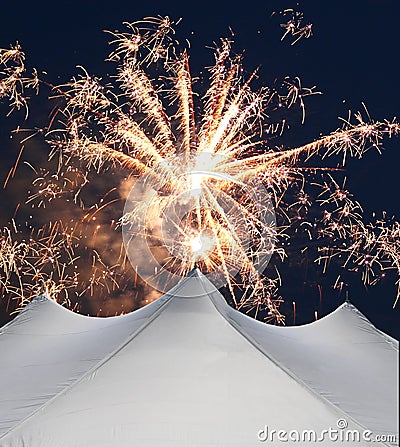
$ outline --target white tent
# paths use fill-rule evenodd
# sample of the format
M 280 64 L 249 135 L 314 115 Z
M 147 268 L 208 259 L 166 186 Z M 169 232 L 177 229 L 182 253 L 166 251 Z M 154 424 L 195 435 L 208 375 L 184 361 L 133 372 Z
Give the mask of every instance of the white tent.
M 318 436 L 320 445 L 337 445 L 325 431 L 352 438 L 344 445 L 371 445 L 370 438 L 383 440 L 372 445 L 397 445 L 394 439 L 398 431 L 398 342 L 378 330 L 353 306 L 347 303 L 323 319 L 301 327 L 278 327 L 258 322 L 230 308 L 216 289 L 200 272 L 194 271 L 171 291 L 151 304 L 128 315 L 108 318 L 86 317 L 73 313 L 44 297 L 35 298 L 11 323 L 0 329 L 0 447 L 195 447 L 243 447 L 262 446 L 265 439 L 274 445 L 310 445 L 311 431 Z M 354 433 L 361 433 L 361 441 L 355 440 Z

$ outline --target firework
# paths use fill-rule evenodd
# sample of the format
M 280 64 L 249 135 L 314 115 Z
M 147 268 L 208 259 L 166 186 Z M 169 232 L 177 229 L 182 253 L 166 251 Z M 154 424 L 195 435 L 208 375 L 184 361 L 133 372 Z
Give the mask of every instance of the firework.
M 128 257 L 144 280 L 160 290 L 170 287 L 172 276 L 182 277 L 195 266 L 216 280 L 226 284 L 236 308 L 267 310 L 267 319 L 283 323 L 284 318 L 279 311 L 279 278 L 265 278 L 262 274 L 271 256 L 286 258 L 282 242 L 302 232 L 319 246 L 319 261 L 326 264 L 334 255 L 334 243 L 349 239 L 355 228 L 362 232 L 365 250 L 377 247 L 376 264 L 383 255 L 388 260 L 398 259 L 398 248 L 390 241 L 396 229 L 377 225 L 381 232 L 372 243 L 361 222 L 361 207 L 332 177 L 334 169 L 309 166 L 310 158 L 340 157 L 343 165 L 348 157 L 361 157 L 371 148 L 379 149 L 385 136 L 390 137 L 400 132 L 400 125 L 394 121 L 375 122 L 359 113 L 343 122 L 343 127 L 311 143 L 295 148 L 273 148 L 268 143 L 274 135 L 282 135 L 286 127 L 286 118 L 282 118 L 282 110 L 299 108 L 305 121 L 305 96 L 318 93 L 314 88 L 304 88 L 299 79 L 285 79 L 280 89 L 264 87 L 255 91 L 252 86 L 256 73 L 244 77 L 240 58 L 231 54 L 231 41 L 223 38 L 215 51 L 215 63 L 209 70 L 209 86 L 205 92 L 197 92 L 190 70 L 189 56 L 186 50 L 180 51 L 174 37 L 173 22 L 168 18 L 156 18 L 127 24 L 128 32 L 112 32 L 114 49 L 108 59 L 117 65 L 114 83 L 90 75 L 85 69 L 68 83 L 53 88 L 53 94 L 65 102 L 46 137 L 51 148 L 50 159 L 58 158 L 56 174 L 44 172 L 34 183 L 37 190 L 29 200 L 43 203 L 62 197 L 66 192 L 74 196 L 73 202 L 84 208 L 83 202 L 78 200 L 82 186 L 90 184 L 90 171 L 102 177 L 113 171 L 116 181 L 137 182 L 128 196 L 127 207 L 116 228 L 123 228 Z M 113 269 L 94 251 L 94 257 L 101 266 L 87 281 L 83 290 L 92 290 L 94 286 L 111 278 L 112 287 L 117 287 Z M 35 86 L 38 81 L 14 81 L 15 68 L 7 69 L 3 83 L 16 108 L 22 85 Z M 329 179 L 319 184 L 317 198 L 314 202 L 304 189 L 308 173 L 320 174 L 328 170 Z M 296 16 L 285 28 L 284 37 L 290 33 L 297 40 L 311 35 L 311 26 L 301 27 L 302 17 Z M 6 66 L 12 61 L 21 72 L 24 58 L 19 48 L 2 52 L 1 62 Z M 3 259 L 9 259 L 8 251 L 19 254 L 25 246 L 14 245 L 6 234 Z M 350 245 L 345 249 L 354 264 L 359 264 L 360 245 Z M 16 272 L 15 264 L 3 261 L 2 268 L 6 273 L 5 285 L 10 272 Z M 157 79 L 152 79 L 146 72 L 149 67 L 160 72 Z M 320 214 L 313 222 L 310 216 L 315 204 Z M 95 213 L 105 209 L 106 203 L 98 203 L 93 208 Z M 82 220 L 94 215 L 86 210 Z
M 8 49 L 0 49 L 0 99 L 5 98 L 9 100 L 10 110 L 25 108 L 26 114 L 28 113 L 27 100 L 28 99 L 25 95 L 25 91 L 28 89 L 33 89 L 37 91 L 39 84 L 39 79 L 35 70 L 34 70 L 32 75 L 27 75 L 25 64 L 25 55 L 22 51 L 20 45 L 17 43 L 16 45 L 12 46 Z
M 284 30 L 281 40 L 291 37 L 293 39 L 291 45 L 296 44 L 299 40 L 303 38 L 307 39 L 312 36 L 312 23 L 304 24 L 304 15 L 302 12 L 291 9 L 286 9 L 282 11 L 281 10 L 280 15 L 287 21 L 279 25 Z
M 16 229 L 12 231 L 8 228 L 4 228 L 0 233 L 0 287 L 2 293 L 18 300 L 21 307 L 33 296 L 45 291 L 55 297 L 60 296 L 62 292 L 73 286 L 76 282 L 76 274 L 72 277 L 66 274 L 66 268 L 73 259 L 70 240 L 61 236 L 64 234 L 59 227 L 52 227 L 48 235 L 37 240 L 32 237 L 25 239 Z M 59 298 L 62 303 L 65 299 Z M 65 300 L 68 301 L 66 294 Z
M 93 294 L 94 290 L 104 289 L 108 295 L 120 287 L 118 282 L 122 275 L 119 265 L 110 265 L 105 262 L 100 254 L 85 240 L 85 236 L 82 232 L 81 223 L 70 222 L 66 224 L 59 221 L 31 233 L 29 238 L 25 238 L 24 233 L 15 227 L 11 229 L 5 228 L 0 231 L 0 288 L 2 295 L 8 297 L 8 307 L 14 310 L 15 306 L 10 306 L 10 300 L 18 301 L 17 311 L 33 297 L 43 293 L 62 304 L 80 310 L 76 306 L 76 298 L 86 293 Z M 82 253 L 87 252 L 85 257 L 78 257 L 75 252 Z M 86 258 L 90 263 L 90 269 L 85 269 Z M 82 247 L 83 242 L 86 246 Z
M 318 262 L 326 262 L 334 257 L 339 258 L 341 266 L 349 271 L 360 272 L 365 285 L 374 285 L 378 283 L 388 275 L 393 274 L 397 287 L 397 296 L 394 302 L 393 307 L 397 304 L 400 294 L 400 285 L 399 281 L 400 271 L 400 227 L 398 222 L 388 219 L 384 215 L 383 217 L 367 224 L 360 221 L 351 225 L 342 225 L 342 244 L 330 248 L 329 253 L 322 256 L 318 259 Z M 340 284 L 340 279 L 339 277 L 336 284 Z

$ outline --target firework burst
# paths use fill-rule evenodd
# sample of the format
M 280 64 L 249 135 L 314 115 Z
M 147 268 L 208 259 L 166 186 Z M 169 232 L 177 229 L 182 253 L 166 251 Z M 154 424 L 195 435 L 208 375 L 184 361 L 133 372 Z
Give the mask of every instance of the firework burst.
M 53 93 L 65 102 L 46 137 L 51 149 L 50 158 L 58 157 L 57 183 L 41 175 L 36 181 L 39 190 L 30 198 L 41 203 L 62 195 L 66 189 L 74 190 L 75 200 L 81 187 L 87 183 L 91 169 L 103 176 L 108 172 L 123 173 L 126 179 L 138 179 L 119 224 L 125 231 L 125 243 L 132 265 L 148 264 L 148 259 L 140 259 L 143 242 L 156 262 L 144 276 L 147 283 L 161 285 L 153 280 L 164 274 L 182 276 L 196 266 L 206 274 L 218 273 L 225 283 L 237 308 L 268 309 L 268 319 L 282 323 L 284 318 L 279 311 L 279 279 L 264 278 L 262 274 L 271 255 L 286 256 L 280 241 L 290 238 L 296 225 L 332 256 L 334 241 L 347 239 L 356 226 L 362 232 L 361 207 L 332 179 L 320 184 L 320 195 L 316 202 L 322 214 L 317 225 L 306 219 L 313 204 L 303 189 L 308 172 L 318 173 L 330 168 L 309 167 L 308 162 L 313 157 L 339 156 L 344 164 L 348 157 L 362 157 L 371 147 L 379 150 L 383 137 L 398 134 L 400 127 L 395 121 L 375 122 L 363 119 L 361 114 L 343 121 L 343 126 L 329 135 L 297 148 L 273 148 L 269 142 L 273 136 L 283 134 L 286 124 L 281 111 L 298 108 L 305 119 L 305 97 L 318 93 L 314 88 L 304 88 L 299 79 L 285 79 L 281 89 L 269 88 L 252 89 L 258 73 L 244 76 L 240 57 L 231 55 L 231 40 L 223 39 L 215 50 L 215 62 L 209 70 L 209 88 L 197 87 L 191 75 L 188 51 L 178 51 L 173 23 L 167 16 L 126 24 L 129 31 L 112 33 L 114 49 L 108 59 L 117 65 L 115 76 L 105 82 L 84 70 L 67 84 L 53 87 Z M 39 81 L 22 79 L 24 57 L 19 47 L 0 53 L 3 66 L 0 95 L 11 97 L 12 108 L 25 104 L 22 95 L 23 88 L 36 86 Z M 399 255 L 391 241 L 394 232 L 383 227 L 372 243 L 366 234 L 362 237 L 366 251 L 375 245 L 389 260 Z M 26 246 L 14 245 L 6 233 L 2 257 L 5 274 L 4 287 L 11 273 L 17 271 L 6 250 L 18 253 Z M 284 27 L 294 38 L 309 37 L 312 28 L 296 24 Z M 360 245 L 351 244 L 346 250 L 353 263 L 359 264 Z M 160 291 L 172 285 L 164 278 Z M 104 263 L 103 270 L 106 277 L 110 271 Z M 148 75 L 148 71 L 158 73 L 154 79 Z M 131 247 L 137 247 L 133 255 L 129 255 Z

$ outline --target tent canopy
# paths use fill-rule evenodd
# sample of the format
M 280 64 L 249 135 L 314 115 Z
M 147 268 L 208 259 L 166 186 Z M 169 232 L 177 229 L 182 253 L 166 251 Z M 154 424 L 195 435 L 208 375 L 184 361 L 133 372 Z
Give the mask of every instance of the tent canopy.
M 361 432 L 369 429 L 374 435 L 395 436 L 398 432 L 398 342 L 377 329 L 351 304 L 345 303 L 330 315 L 310 324 L 297 327 L 277 327 L 256 321 L 231 308 L 207 278 L 196 270 L 168 293 L 149 305 L 128 315 L 106 318 L 86 317 L 72 312 L 42 296 L 35 299 L 11 322 L 0 330 L 0 447 L 108 447 L 261 446 L 260 430 L 281 430 L 303 432 L 311 429 L 318 434 L 345 421 L 346 429 Z M 393 439 L 373 445 L 397 445 Z M 332 446 L 332 440 L 318 443 Z M 361 441 L 353 445 L 372 445 Z

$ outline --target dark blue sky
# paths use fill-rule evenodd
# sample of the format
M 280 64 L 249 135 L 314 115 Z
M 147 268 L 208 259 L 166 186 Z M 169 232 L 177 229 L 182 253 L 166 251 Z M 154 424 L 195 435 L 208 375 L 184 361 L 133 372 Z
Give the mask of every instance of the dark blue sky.
M 360 110 L 364 101 L 372 117 L 380 120 L 398 115 L 400 92 L 400 71 L 398 55 L 400 4 L 398 0 L 305 1 L 295 2 L 280 0 L 231 2 L 225 1 L 182 2 L 178 1 L 130 1 L 73 0 L 66 2 L 38 1 L 7 3 L 1 7 L 0 24 L 0 46 L 4 47 L 18 40 L 28 55 L 28 64 L 49 73 L 49 79 L 55 83 L 66 81 L 75 72 L 75 65 L 83 65 L 91 72 L 100 75 L 108 70 L 102 61 L 109 50 L 104 29 L 122 29 L 121 22 L 138 20 L 146 16 L 168 15 L 173 19 L 183 18 L 178 28 L 179 41 L 188 36 L 191 43 L 191 63 L 194 73 L 212 63 L 212 52 L 206 48 L 221 37 L 230 35 L 229 26 L 235 34 L 235 51 L 245 53 L 244 66 L 250 71 L 261 65 L 259 83 L 267 83 L 287 74 L 301 77 L 305 86 L 316 85 L 323 95 L 309 99 L 306 125 L 288 134 L 288 142 L 299 144 L 309 141 L 340 126 L 338 116 L 346 117 L 348 109 Z M 383 156 L 371 152 L 362 160 L 349 164 L 348 186 L 364 206 L 366 212 L 386 210 L 400 218 L 398 194 L 400 151 L 400 139 L 385 141 Z M 398 337 L 398 311 L 391 311 L 395 288 L 388 287 L 376 292 L 366 292 L 360 287 L 354 299 L 359 308 L 382 329 Z M 293 7 L 304 13 L 305 20 L 313 23 L 313 37 L 291 46 L 289 40 L 280 43 L 281 30 L 278 17 L 271 17 L 271 12 Z M 0 160 L 15 156 L 2 146 Z

